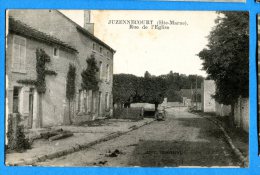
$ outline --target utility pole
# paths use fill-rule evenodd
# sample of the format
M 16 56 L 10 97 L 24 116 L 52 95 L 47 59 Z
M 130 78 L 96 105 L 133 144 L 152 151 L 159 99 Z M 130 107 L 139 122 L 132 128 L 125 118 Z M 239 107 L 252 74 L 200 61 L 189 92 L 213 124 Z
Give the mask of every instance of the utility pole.
M 196 87 L 195 94 L 196 106 L 196 110 L 198 110 L 197 105 L 197 73 L 196 75 Z
M 191 103 L 190 101 L 191 105 L 190 103 L 191 107 L 193 107 L 193 95 L 192 82 L 191 83 Z

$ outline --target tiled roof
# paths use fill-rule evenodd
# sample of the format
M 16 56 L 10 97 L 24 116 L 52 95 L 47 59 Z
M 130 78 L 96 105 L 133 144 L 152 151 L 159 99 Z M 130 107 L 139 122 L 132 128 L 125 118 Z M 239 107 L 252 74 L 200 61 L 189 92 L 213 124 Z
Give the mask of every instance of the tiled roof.
M 98 43 L 106 47 L 110 50 L 115 53 L 116 51 L 109 46 L 105 43 L 92 34 L 84 28 L 78 25 L 75 27 L 84 34 L 86 35 L 97 42 Z
M 26 37 L 35 39 L 46 43 L 50 43 L 58 45 L 63 48 L 70 51 L 74 52 L 78 52 L 75 48 L 55 37 L 42 32 L 37 30 L 26 24 L 20 21 L 13 18 L 14 17 L 9 17 L 9 31 Z

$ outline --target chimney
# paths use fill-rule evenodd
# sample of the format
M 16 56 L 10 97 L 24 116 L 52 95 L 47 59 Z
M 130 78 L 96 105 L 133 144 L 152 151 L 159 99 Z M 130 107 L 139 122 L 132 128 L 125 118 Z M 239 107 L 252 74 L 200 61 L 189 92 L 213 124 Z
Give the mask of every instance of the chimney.
M 94 35 L 94 23 L 90 23 L 91 16 L 89 15 L 91 15 L 91 11 L 89 10 L 84 10 L 84 28 L 92 34 Z

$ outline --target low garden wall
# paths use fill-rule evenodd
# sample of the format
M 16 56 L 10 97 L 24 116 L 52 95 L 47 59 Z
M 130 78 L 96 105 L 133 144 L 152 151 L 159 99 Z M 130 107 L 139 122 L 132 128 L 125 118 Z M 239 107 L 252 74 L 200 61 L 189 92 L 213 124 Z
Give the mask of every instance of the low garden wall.
M 113 112 L 113 118 L 120 119 L 126 119 L 141 120 L 143 119 L 142 112 L 142 108 L 115 108 Z

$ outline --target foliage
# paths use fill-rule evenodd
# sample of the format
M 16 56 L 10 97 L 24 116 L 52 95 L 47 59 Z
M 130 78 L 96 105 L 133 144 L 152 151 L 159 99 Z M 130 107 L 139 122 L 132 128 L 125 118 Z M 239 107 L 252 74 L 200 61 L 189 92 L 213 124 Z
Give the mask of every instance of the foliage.
M 81 82 L 82 89 L 87 90 L 85 91 L 91 90 L 95 91 L 99 89 L 98 82 L 99 84 L 99 80 L 97 78 L 97 73 L 99 70 L 94 56 L 93 53 L 89 59 L 86 59 L 87 64 L 87 68 L 81 73 L 82 79 L 82 84 Z
M 114 75 L 113 82 L 113 102 L 115 103 L 119 103 L 123 104 L 132 102 L 130 100 L 134 97 L 138 88 L 136 87 L 138 78 L 136 76 L 129 74 L 116 74 L 118 75 Z
M 46 70 L 46 63 L 48 63 L 50 62 L 50 58 L 43 49 L 37 49 L 36 52 L 36 65 L 37 79 L 35 80 L 26 79 L 24 80 L 18 80 L 17 82 L 22 84 L 31 85 L 35 85 L 38 93 L 43 94 L 41 93 L 45 93 L 46 89 L 45 76 L 48 75 L 56 75 L 58 74 L 54 71 L 50 70 Z
M 50 57 L 46 54 L 44 50 L 41 49 L 37 49 L 36 52 L 36 61 L 37 59 L 36 66 L 37 78 L 37 82 L 36 86 L 38 93 L 43 94 L 41 93 L 45 93 L 46 89 L 45 78 L 45 64 L 49 62 L 50 62 Z
M 70 64 L 69 67 L 69 69 L 67 75 L 66 93 L 66 97 L 68 100 L 72 100 L 74 98 L 75 94 L 76 87 L 75 86 L 76 71 L 76 67 Z
M 161 103 L 166 96 L 169 101 L 182 102 L 182 96 L 180 92 L 182 88 L 186 89 L 190 89 L 192 86 L 195 90 L 196 82 L 197 78 L 197 88 L 200 88 L 200 85 L 204 78 L 200 76 L 192 75 L 187 76 L 183 74 L 175 73 L 171 72 L 165 75 L 155 76 L 151 75 L 147 70 L 143 77 L 138 77 L 134 75 L 128 74 L 118 74 L 114 75 L 113 82 L 113 103 L 126 104 L 144 102 L 150 103 L 157 104 Z M 198 99 L 200 99 L 198 95 Z
M 147 71 L 145 71 L 144 78 L 151 78 L 153 76 Z
M 248 53 L 249 47 L 249 30 L 248 26 L 249 20 L 249 16 L 248 12 L 239 13 L 235 12 L 221 12 L 220 15 L 216 21 L 216 26 L 211 32 L 208 38 L 209 39 L 208 48 L 203 49 L 198 55 L 203 61 L 203 68 L 209 74 L 208 78 L 215 80 L 216 86 L 216 90 L 215 99 L 219 102 L 225 104 L 234 104 L 236 100 L 239 96 L 248 97 L 249 75 L 249 57 Z
M 29 143 L 28 139 L 25 138 L 24 131 L 24 126 L 20 124 L 21 122 L 21 115 L 19 114 L 18 113 L 14 119 L 14 114 L 9 114 L 8 119 L 8 130 L 7 134 L 8 144 L 8 150 L 21 151 L 26 150 L 24 149 L 28 149 L 31 147 Z M 17 129 L 14 129 L 15 128 Z
M 177 91 L 173 89 L 167 89 L 166 94 L 167 100 L 170 102 L 182 102 L 182 97 L 180 91 Z
M 165 96 L 166 90 L 166 85 L 165 80 L 159 77 L 152 76 L 148 77 L 150 76 L 146 77 L 144 77 L 144 82 L 143 80 L 144 86 L 144 101 L 148 103 L 151 103 L 155 104 L 156 108 L 158 107 L 156 106 L 162 102 Z

